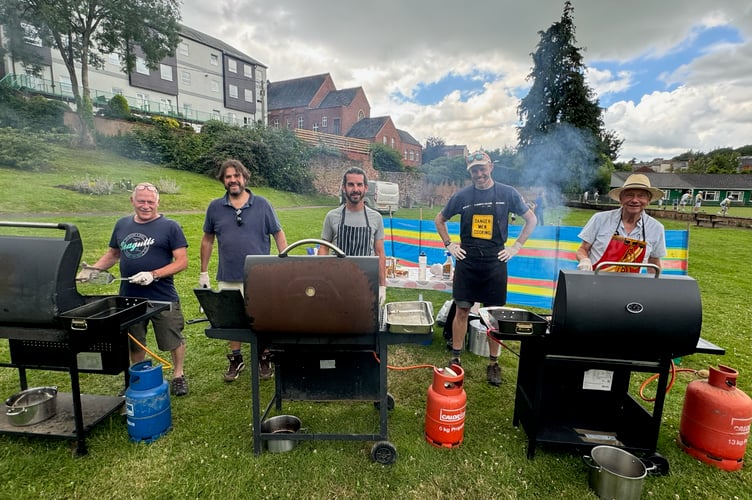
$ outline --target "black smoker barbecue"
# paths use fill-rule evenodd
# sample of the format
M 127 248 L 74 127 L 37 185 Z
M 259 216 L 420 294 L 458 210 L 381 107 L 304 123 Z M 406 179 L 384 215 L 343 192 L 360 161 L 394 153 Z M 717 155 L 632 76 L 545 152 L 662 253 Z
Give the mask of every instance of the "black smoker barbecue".
M 50 418 L 29 426 L 16 426 L 4 414 L 0 416 L 0 433 L 68 438 L 77 440 L 76 453 L 81 456 L 87 453 L 85 438 L 88 431 L 123 405 L 124 398 L 80 393 L 79 373 L 94 373 L 114 375 L 126 372 L 124 383 L 128 383 L 127 369 L 129 365 L 127 327 L 134 323 L 148 318 L 170 305 L 149 303 L 146 299 L 114 296 L 82 296 L 76 289 L 75 278 L 83 251 L 79 230 L 71 224 L 0 222 L 0 227 L 13 234 L 0 236 L 0 338 L 8 339 L 10 362 L 0 363 L 0 367 L 9 367 L 18 369 L 21 390 L 27 390 L 27 369 L 35 369 L 70 372 L 71 393 L 57 392 L 57 412 Z M 50 234 L 52 230 L 64 231 L 62 237 L 35 237 L 40 232 Z
M 238 301 L 240 295 L 231 290 L 213 292 L 199 289 L 195 290 L 213 327 L 205 330 L 208 337 L 251 343 L 252 413 L 254 454 L 261 454 L 263 442 L 278 440 L 351 440 L 375 441 L 370 454 L 374 461 L 388 465 L 396 460 L 396 449 L 387 439 L 387 412 L 395 403 L 387 391 L 387 348 L 389 344 L 420 342 L 432 334 L 391 333 L 380 327 L 378 297 L 378 257 L 348 257 L 339 249 L 323 240 L 309 239 L 294 243 L 277 256 L 247 256 L 245 263 L 245 319 L 240 318 Z M 379 432 L 359 434 L 340 434 L 303 432 L 287 433 L 263 432 L 261 424 L 274 406 L 280 412 L 283 400 L 332 401 L 358 401 L 373 402 L 379 413 Z M 258 353 L 269 348 L 275 364 L 275 391 L 273 397 L 262 413 L 259 394 Z M 293 248 L 307 244 L 329 246 L 335 254 L 327 256 L 288 255 Z M 227 305 L 218 305 L 226 299 Z
M 699 289 L 694 279 L 684 276 L 600 272 L 597 268 L 595 272 L 561 270 L 558 279 L 551 322 L 541 335 L 496 334 L 499 338 L 521 340 L 513 425 L 522 425 L 528 436 L 528 458 L 533 458 L 537 444 L 554 444 L 586 449 L 603 444 L 619 447 L 638 454 L 655 454 L 672 359 L 694 353 L 724 354 L 724 350 L 700 338 L 702 311 Z M 652 414 L 628 392 L 631 372 L 659 373 Z

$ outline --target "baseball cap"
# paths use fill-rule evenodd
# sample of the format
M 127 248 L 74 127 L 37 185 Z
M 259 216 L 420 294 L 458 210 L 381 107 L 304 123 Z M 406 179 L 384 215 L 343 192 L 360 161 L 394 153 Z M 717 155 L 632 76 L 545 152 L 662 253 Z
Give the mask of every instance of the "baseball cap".
M 481 150 L 478 150 L 468 155 L 465 160 L 466 160 L 467 170 L 470 170 L 473 166 L 480 165 L 487 165 L 492 164 L 492 161 L 487 153 Z

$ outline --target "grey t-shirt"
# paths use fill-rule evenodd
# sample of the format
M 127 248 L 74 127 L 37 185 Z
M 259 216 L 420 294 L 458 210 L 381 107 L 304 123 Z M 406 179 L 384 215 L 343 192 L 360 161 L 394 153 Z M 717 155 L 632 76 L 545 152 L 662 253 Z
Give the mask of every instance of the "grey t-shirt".
M 332 243 L 341 249 L 348 255 L 374 255 L 374 245 L 376 241 L 384 239 L 384 228 L 382 216 L 375 210 L 365 207 L 365 216 L 363 211 L 357 211 L 353 212 L 345 209 L 343 205 L 328 212 L 323 224 L 321 239 Z M 342 221 L 343 212 L 346 218 Z

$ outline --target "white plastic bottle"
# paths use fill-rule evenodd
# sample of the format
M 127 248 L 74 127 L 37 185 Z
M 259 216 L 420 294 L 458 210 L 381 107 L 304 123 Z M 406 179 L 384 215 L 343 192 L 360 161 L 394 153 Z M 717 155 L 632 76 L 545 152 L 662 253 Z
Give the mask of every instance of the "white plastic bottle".
M 420 251 L 418 262 L 419 264 L 418 281 L 426 281 L 427 257 L 424 251 Z

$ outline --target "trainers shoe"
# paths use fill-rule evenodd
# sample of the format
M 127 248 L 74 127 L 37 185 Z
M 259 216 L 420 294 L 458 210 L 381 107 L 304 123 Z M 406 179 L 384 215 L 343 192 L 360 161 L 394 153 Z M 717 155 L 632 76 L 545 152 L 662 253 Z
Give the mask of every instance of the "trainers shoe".
M 460 358 L 451 358 L 448 363 L 447 366 L 450 367 L 453 365 L 455 365 L 462 366 Z
M 496 363 L 492 363 L 487 366 L 487 380 L 490 385 L 495 386 L 499 386 L 501 383 L 501 373 L 500 366 Z
M 227 357 L 229 361 L 229 366 L 227 370 L 224 374 L 224 381 L 231 382 L 235 380 L 239 377 L 240 373 L 245 367 L 243 360 L 243 358 L 241 354 L 236 355 L 228 354 Z
M 188 394 L 188 385 L 185 376 L 182 376 L 177 378 L 173 378 L 171 382 L 171 394 L 175 396 L 183 396 Z
M 271 355 L 268 350 L 262 353 L 259 366 L 259 375 L 262 380 L 264 380 L 272 378 L 274 374 L 274 367 L 271 361 Z

